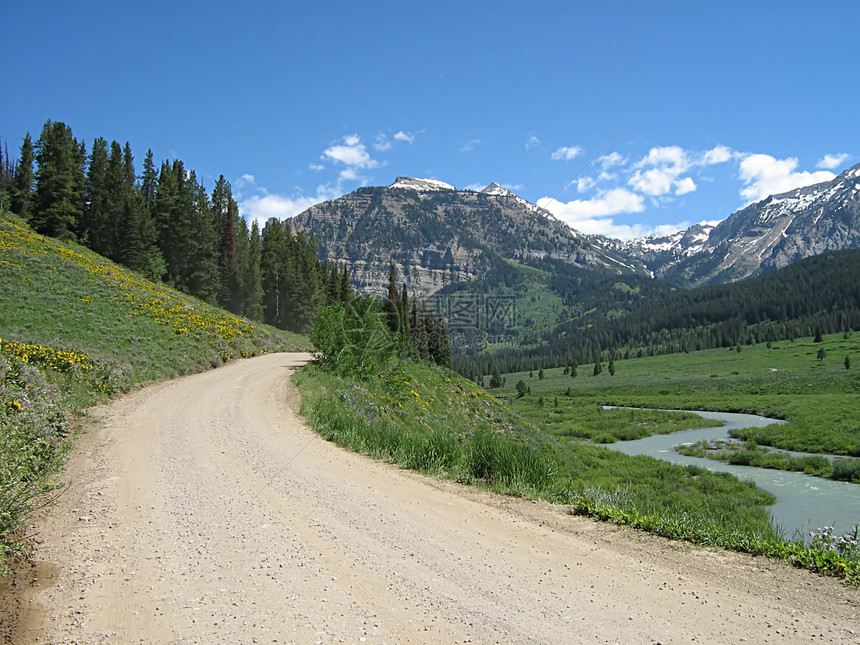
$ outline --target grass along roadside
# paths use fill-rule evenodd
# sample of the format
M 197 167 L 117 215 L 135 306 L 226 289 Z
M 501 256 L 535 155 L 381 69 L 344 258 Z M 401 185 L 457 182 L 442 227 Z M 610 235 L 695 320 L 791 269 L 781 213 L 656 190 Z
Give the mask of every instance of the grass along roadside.
M 774 498 L 752 485 L 725 474 L 713 473 L 699 467 L 682 467 L 646 457 L 630 457 L 598 446 L 569 443 L 539 430 L 503 401 L 456 374 L 435 366 L 405 361 L 393 361 L 363 379 L 336 374 L 315 363 L 305 367 L 293 377 L 302 395 L 302 412 L 319 435 L 346 448 L 414 470 L 503 493 L 569 505 L 570 512 L 639 528 L 662 536 L 778 558 L 855 583 L 860 579 L 860 550 L 846 542 L 835 550 L 818 540 L 809 545 L 780 539 L 769 524 L 766 507 Z
M 57 475 L 69 448 L 75 416 L 97 401 L 140 383 L 200 371 L 234 358 L 274 351 L 307 350 L 310 346 L 306 338 L 251 323 L 197 300 L 156 284 L 77 245 L 62 243 L 33 233 L 22 220 L 0 212 L 0 436 L 0 572 L 8 555 L 20 552 L 25 545 L 14 538 L 35 497 L 62 485 Z

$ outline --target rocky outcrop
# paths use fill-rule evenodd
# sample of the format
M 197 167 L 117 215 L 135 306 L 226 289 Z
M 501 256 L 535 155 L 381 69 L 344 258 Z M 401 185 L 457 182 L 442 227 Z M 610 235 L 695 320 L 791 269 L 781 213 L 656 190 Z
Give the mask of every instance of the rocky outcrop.
M 364 292 L 379 293 L 386 289 L 390 262 L 394 263 L 410 291 L 423 296 L 429 295 L 450 283 L 480 278 L 497 263 L 532 259 L 552 258 L 596 269 L 629 272 L 642 267 L 621 259 L 621 254 L 601 249 L 549 213 L 497 184 L 492 184 L 481 192 L 460 190 L 437 180 L 398 177 L 391 186 L 361 188 L 340 198 L 314 206 L 288 221 L 293 230 L 315 235 L 324 259 L 350 263 L 354 284 Z

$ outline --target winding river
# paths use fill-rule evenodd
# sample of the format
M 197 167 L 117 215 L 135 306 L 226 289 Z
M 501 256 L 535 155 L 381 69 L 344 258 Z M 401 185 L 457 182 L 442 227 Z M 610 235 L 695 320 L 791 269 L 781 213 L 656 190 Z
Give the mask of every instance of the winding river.
M 633 441 L 616 442 L 605 447 L 630 455 L 646 455 L 682 465 L 694 464 L 715 471 L 729 472 L 744 480 L 752 480 L 761 488 L 773 493 L 777 500 L 770 510 L 774 525 L 790 538 L 805 539 L 811 530 L 825 526 L 834 526 L 837 532 L 847 532 L 860 523 L 860 485 L 809 476 L 801 473 L 727 464 L 709 459 L 685 456 L 676 452 L 674 447 L 683 443 L 727 439 L 729 430 L 750 427 L 763 427 L 780 421 L 755 415 L 732 413 L 701 411 L 695 413 L 706 419 L 725 422 L 724 426 L 686 430 L 666 435 L 656 435 Z

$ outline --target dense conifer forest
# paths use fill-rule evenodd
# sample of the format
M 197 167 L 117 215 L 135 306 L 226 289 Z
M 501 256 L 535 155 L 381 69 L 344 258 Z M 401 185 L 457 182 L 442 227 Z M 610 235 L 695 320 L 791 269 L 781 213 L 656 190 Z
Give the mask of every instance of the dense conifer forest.
M 139 173 L 130 145 L 97 137 L 89 147 L 74 137 L 71 128 L 62 122 L 47 121 L 35 142 L 28 133 L 23 139 L 17 161 L 13 161 L 5 144 L 0 159 L 0 206 L 25 219 L 36 232 L 63 240 L 77 242 L 153 281 L 161 282 L 236 314 L 291 331 L 307 334 L 320 305 L 349 299 L 351 291 L 347 267 L 319 261 L 317 241 L 284 225 L 274 225 L 262 232 L 255 221 L 249 226 L 241 216 L 229 182 L 221 175 L 209 192 L 193 170 L 187 169 L 181 160 L 164 161 L 158 166 L 150 149 L 146 153 Z
M 97 137 L 90 148 L 75 138 L 70 127 L 61 122 L 47 121 L 35 143 L 29 134 L 24 137 L 17 161 L 13 161 L 6 146 L 0 146 L 0 205 L 27 221 L 37 233 L 83 245 L 153 281 L 162 283 L 243 317 L 299 333 L 309 334 L 321 309 L 335 304 L 346 305 L 355 320 L 373 309 L 386 319 L 392 345 L 411 355 L 450 366 L 451 348 L 444 323 L 398 285 L 392 265 L 388 295 L 378 300 L 353 294 L 348 265 L 321 261 L 316 236 L 292 231 L 288 223 L 272 222 L 261 231 L 255 221 L 249 226 L 240 213 L 229 182 L 221 175 L 210 192 L 181 160 L 164 161 L 157 167 L 151 149 L 146 152 L 141 172 L 137 172 L 131 146 Z
M 483 355 L 461 355 L 454 358 L 458 371 L 470 377 L 562 366 L 572 366 L 610 360 L 744 345 L 832 333 L 849 333 L 860 328 L 860 250 L 844 250 L 811 257 L 771 273 L 737 282 L 683 290 L 665 282 L 637 276 L 597 275 L 590 279 L 583 279 L 583 269 L 554 264 L 551 286 L 576 313 L 585 309 L 600 315 L 574 318 L 543 334 L 543 344 L 531 348 L 517 347 Z

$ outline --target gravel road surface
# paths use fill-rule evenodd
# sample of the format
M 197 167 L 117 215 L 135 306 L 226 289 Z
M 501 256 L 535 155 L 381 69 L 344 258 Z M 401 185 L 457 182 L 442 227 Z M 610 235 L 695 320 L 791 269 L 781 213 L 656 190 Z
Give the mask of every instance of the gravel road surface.
M 209 372 L 147 386 L 92 411 L 94 422 L 78 442 L 66 475 L 69 489 L 33 519 L 39 538 L 30 587 L 16 592 L 20 614 L 11 642 L 64 644 L 371 643 L 559 643 L 860 643 L 860 592 L 780 563 L 678 543 L 568 515 L 562 507 L 502 497 L 432 479 L 341 450 L 312 433 L 297 416 L 298 396 L 289 375 L 310 357 L 303 354 L 280 354 L 239 361 Z

